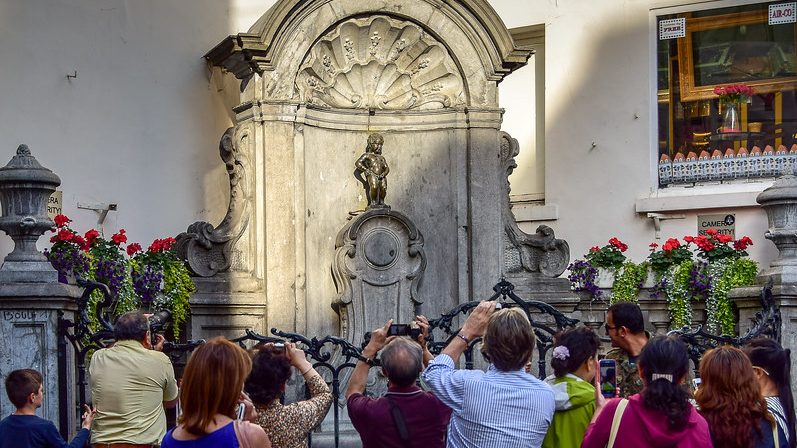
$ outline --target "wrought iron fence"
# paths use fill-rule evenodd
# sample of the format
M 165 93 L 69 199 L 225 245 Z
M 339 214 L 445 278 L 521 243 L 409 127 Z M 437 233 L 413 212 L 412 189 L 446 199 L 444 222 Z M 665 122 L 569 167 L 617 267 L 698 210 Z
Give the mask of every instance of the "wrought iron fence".
M 107 287 L 101 283 L 83 282 L 86 291 L 78 301 L 77 322 L 72 322 L 60 315 L 59 364 L 60 388 L 59 403 L 64 410 L 69 406 L 66 380 L 66 345 L 71 344 L 75 352 L 77 376 L 77 399 L 73 406 L 78 417 L 86 400 L 86 360 L 91 351 L 107 347 L 113 342 L 113 331 L 108 310 L 113 300 Z M 329 384 L 334 398 L 333 415 L 334 443 L 337 448 L 340 442 L 340 415 L 341 379 L 344 372 L 354 368 L 358 359 L 365 360 L 361 353 L 363 347 L 357 347 L 347 340 L 334 336 L 312 337 L 271 328 L 272 336 L 264 336 L 248 329 L 239 337 L 231 340 L 245 347 L 262 342 L 292 342 L 302 349 L 312 361 L 313 367 L 320 370 Z M 547 354 L 553 345 L 554 335 L 563 329 L 575 327 L 579 320 L 568 317 L 551 305 L 540 301 L 522 299 L 514 293 L 514 286 L 502 278 L 493 288 L 494 294 L 485 300 L 495 300 L 503 307 L 520 307 L 529 318 L 537 338 L 538 378 L 545 378 Z M 690 347 L 690 358 L 699 360 L 699 355 L 713 344 L 728 343 L 740 345 L 754 337 L 766 335 L 780 339 L 780 315 L 772 300 L 771 286 L 762 292 L 763 311 L 757 314 L 757 322 L 753 330 L 741 338 L 711 335 L 699 328 L 691 333 L 688 329 L 676 331 Z M 437 356 L 460 330 L 457 318 L 466 315 L 478 305 L 479 301 L 472 301 L 457 306 L 436 318 L 429 320 L 431 330 L 427 343 L 430 351 Z M 205 340 L 181 342 L 166 342 L 163 351 L 177 364 Z M 89 325 L 88 307 L 90 295 L 96 290 L 102 291 L 103 298 L 94 309 L 99 322 L 99 329 L 93 332 Z M 466 370 L 475 368 L 474 351 L 481 342 L 479 338 L 470 342 L 464 353 Z M 59 428 L 64 435 L 68 432 L 68 419 L 63 412 Z M 363 339 L 367 341 L 370 335 L 366 334 Z M 379 366 L 378 358 L 373 365 Z M 305 388 L 307 398 L 310 392 Z

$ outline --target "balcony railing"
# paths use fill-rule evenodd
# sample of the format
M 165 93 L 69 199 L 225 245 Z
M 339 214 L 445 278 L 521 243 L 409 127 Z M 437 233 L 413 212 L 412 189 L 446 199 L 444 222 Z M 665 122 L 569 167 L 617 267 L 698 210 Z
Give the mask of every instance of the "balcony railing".
M 717 149 L 711 155 L 705 150 L 701 152 L 699 156 L 694 152 L 690 152 L 685 156 L 679 151 L 672 160 L 665 153 L 661 156 L 658 167 L 659 179 L 660 186 L 679 185 L 707 182 L 727 181 L 776 177 L 782 174 L 784 170 L 797 166 L 797 144 L 793 144 L 789 150 L 782 144 L 776 152 L 772 146 L 766 146 L 763 151 L 757 145 L 749 151 L 743 147 L 736 150 L 732 148 L 726 149 L 724 153 Z

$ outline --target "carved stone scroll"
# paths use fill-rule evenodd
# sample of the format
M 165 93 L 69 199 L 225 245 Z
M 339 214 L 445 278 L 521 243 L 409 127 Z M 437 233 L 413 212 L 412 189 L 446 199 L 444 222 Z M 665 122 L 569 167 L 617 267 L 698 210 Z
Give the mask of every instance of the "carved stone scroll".
M 540 273 L 544 276 L 554 278 L 562 274 L 569 264 L 569 246 L 565 240 L 557 239 L 552 228 L 542 225 L 537 228 L 534 235 L 527 234 L 520 229 L 511 210 L 509 195 L 511 188 L 508 178 L 517 166 L 515 159 L 519 152 L 519 143 L 506 132 L 501 132 L 501 157 L 506 176 L 505 180 L 506 190 L 506 200 L 503 212 L 505 225 L 505 268 L 507 273 L 525 272 L 534 273 Z
M 186 231 L 177 236 L 177 254 L 185 260 L 193 273 L 202 277 L 210 277 L 220 272 L 228 271 L 232 263 L 232 255 L 234 247 L 247 227 L 249 219 L 251 197 L 247 176 L 248 160 L 245 149 L 249 133 L 239 127 L 229 127 L 222 137 L 219 146 L 220 155 L 229 176 L 230 190 L 230 199 L 227 213 L 216 228 L 208 222 L 200 221 L 191 224 Z
M 312 47 L 297 76 L 296 84 L 302 101 L 323 106 L 339 108 L 366 108 L 399 110 L 412 109 L 437 109 L 464 104 L 463 83 L 457 68 L 446 48 L 414 23 L 395 19 L 385 16 L 372 16 L 347 20 L 325 35 Z

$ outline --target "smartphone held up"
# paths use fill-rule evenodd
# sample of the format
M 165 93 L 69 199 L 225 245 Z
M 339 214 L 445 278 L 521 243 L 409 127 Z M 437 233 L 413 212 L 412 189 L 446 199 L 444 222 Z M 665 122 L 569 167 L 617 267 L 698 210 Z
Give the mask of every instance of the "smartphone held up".
M 601 359 L 599 362 L 600 387 L 602 395 L 607 398 L 613 398 L 617 396 L 617 377 L 616 373 L 617 365 L 615 359 Z

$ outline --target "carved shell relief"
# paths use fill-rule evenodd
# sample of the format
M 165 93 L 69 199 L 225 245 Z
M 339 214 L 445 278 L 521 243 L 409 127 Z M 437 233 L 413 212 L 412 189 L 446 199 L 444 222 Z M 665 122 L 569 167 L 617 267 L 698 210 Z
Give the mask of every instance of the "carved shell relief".
M 446 48 L 414 23 L 393 19 L 383 15 L 347 20 L 324 36 L 315 44 L 301 66 L 296 82 L 301 100 L 311 104 L 339 108 L 367 108 L 396 110 L 417 109 L 438 109 L 464 104 L 463 82 L 454 62 Z

